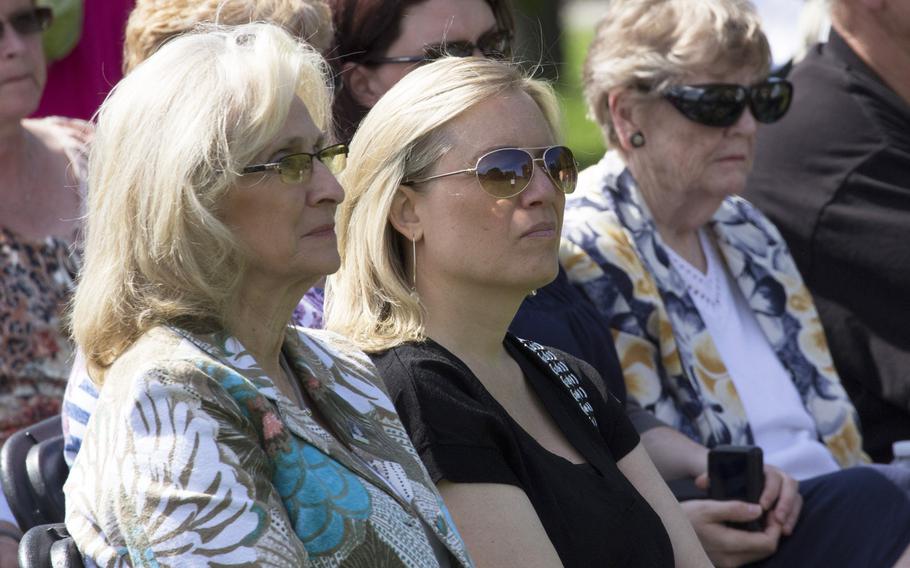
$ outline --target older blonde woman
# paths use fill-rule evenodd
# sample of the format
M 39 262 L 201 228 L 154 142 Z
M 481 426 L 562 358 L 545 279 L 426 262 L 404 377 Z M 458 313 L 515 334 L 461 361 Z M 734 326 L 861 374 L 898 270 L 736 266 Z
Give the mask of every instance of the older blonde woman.
M 788 108 L 793 90 L 789 82 L 768 78 L 769 48 L 752 6 L 745 0 L 633 0 L 612 3 L 599 27 L 585 65 L 585 89 L 589 107 L 613 149 L 599 164 L 580 174 L 579 190 L 567 203 L 562 260 L 572 280 L 581 285 L 613 329 L 630 398 L 701 445 L 756 444 L 763 448 L 766 461 L 802 481 L 864 462 L 856 413 L 835 372 L 811 299 L 776 228 L 739 196 L 752 163 L 755 131 L 760 125 L 782 119 Z M 770 514 L 763 541 L 742 533 L 722 533 L 704 522 L 703 541 L 714 559 L 733 564 L 763 558 L 777 548 L 778 539 L 794 529 L 786 520 Z M 852 540 L 829 533 L 830 546 L 807 547 L 797 564 L 820 565 L 825 557 L 861 564 L 890 565 L 906 547 L 910 536 L 903 521 L 887 524 L 897 528 L 874 553 L 855 546 Z M 683 444 L 649 448 L 659 462 L 683 462 L 694 453 Z M 907 501 L 897 492 L 893 513 L 904 519 Z M 708 515 L 710 504 L 702 502 L 689 515 Z M 857 472 L 850 476 L 877 477 L 874 472 Z
M 689 525 L 659 477 L 614 398 L 605 399 L 589 379 L 590 368 L 575 359 L 507 334 L 507 328 L 523 298 L 555 277 L 564 194 L 574 190 L 576 166 L 570 150 L 557 144 L 557 105 L 551 89 L 506 64 L 479 58 L 444 59 L 415 70 L 390 90 L 369 113 L 352 141 L 354 166 L 343 180 L 348 196 L 338 218 L 343 267 L 328 282 L 327 326 L 347 336 L 372 354 L 418 450 L 465 537 L 469 549 L 480 565 L 502 567 L 583 566 L 705 566 L 709 564 Z
M 101 109 L 91 159 L 85 263 L 73 307 L 74 334 L 95 380 L 104 388 L 66 485 L 66 523 L 81 552 L 97 565 L 342 566 L 472 566 L 464 547 L 432 482 L 417 457 L 368 358 L 336 334 L 298 329 L 287 325 L 300 297 L 312 283 L 339 266 L 333 215 L 344 194 L 332 174 L 344 168 L 347 146 L 333 143 L 328 129 L 331 100 L 323 58 L 273 25 L 255 24 L 202 31 L 170 41 L 119 83 Z
M 236 25 L 257 21 L 268 22 L 279 26 L 323 53 L 332 46 L 332 23 L 328 5 L 322 0 L 183 0 L 138 0 L 129 17 L 125 32 L 124 55 L 124 74 L 128 73 L 170 39 L 193 30 L 198 24 L 217 21 L 220 25 Z M 86 426 L 97 404 L 98 390 L 88 375 L 83 356 L 77 353 L 66 388 L 62 412 L 65 441 L 64 454 L 67 463 L 71 464 L 79 450 Z M 304 327 L 322 327 L 322 287 L 313 286 L 303 297 L 294 312 L 294 322 Z

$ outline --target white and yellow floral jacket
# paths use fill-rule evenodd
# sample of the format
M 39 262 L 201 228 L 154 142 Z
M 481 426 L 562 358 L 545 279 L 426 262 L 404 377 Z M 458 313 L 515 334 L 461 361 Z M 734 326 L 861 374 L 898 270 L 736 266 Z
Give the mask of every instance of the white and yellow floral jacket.
M 176 328 L 158 327 L 145 334 L 109 368 L 102 395 L 66 484 L 66 525 L 89 564 L 108 566 L 375 566 L 436 568 L 439 564 L 430 539 L 437 539 L 449 553 L 451 566 L 473 566 L 440 496 L 415 451 L 370 360 L 346 340 L 330 332 L 289 327 L 282 347 L 289 365 L 336 436 L 327 433 L 311 416 L 281 393 L 236 339 L 220 334 L 197 336 Z
M 706 446 L 753 443 L 752 431 L 738 393 L 680 276 L 675 271 L 645 203 L 629 171 L 615 153 L 608 153 L 600 163 L 581 172 L 577 191 L 567 200 L 560 258 L 571 280 L 581 286 L 610 324 L 622 364 L 629 395 L 665 422 Z M 726 198 L 708 226 L 728 270 L 746 298 L 774 352 L 787 369 L 808 412 L 814 419 L 819 437 L 843 468 L 868 460 L 863 452 L 857 414 L 837 375 L 813 301 L 778 230 L 757 209 L 739 197 Z

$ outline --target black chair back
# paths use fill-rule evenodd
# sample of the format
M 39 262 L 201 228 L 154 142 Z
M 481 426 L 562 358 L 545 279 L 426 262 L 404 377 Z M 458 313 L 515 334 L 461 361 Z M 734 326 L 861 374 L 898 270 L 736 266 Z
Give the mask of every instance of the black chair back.
M 68 469 L 63 458 L 63 439 L 60 416 L 55 416 L 19 431 L 9 438 L 0 451 L 0 484 L 20 528 L 25 531 L 38 525 L 63 522 L 65 512 L 62 488 L 68 474 Z
M 83 568 L 82 558 L 73 540 L 69 535 L 63 523 L 37 526 L 32 528 L 24 534 L 20 542 L 18 553 L 19 564 L 20 568 Z

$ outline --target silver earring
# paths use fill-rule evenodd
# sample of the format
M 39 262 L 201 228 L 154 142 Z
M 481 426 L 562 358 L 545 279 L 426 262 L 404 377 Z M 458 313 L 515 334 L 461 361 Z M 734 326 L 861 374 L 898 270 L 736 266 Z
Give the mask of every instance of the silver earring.
M 417 291 L 416 284 L 417 280 L 416 239 L 412 236 L 411 240 L 412 242 L 412 282 L 410 294 L 412 298 L 417 298 Z
M 642 148 L 645 144 L 645 138 L 643 134 L 639 131 L 632 134 L 629 140 L 632 146 L 636 148 Z
M 539 292 L 535 289 L 529 293 L 529 297 L 533 297 L 537 295 L 538 293 Z

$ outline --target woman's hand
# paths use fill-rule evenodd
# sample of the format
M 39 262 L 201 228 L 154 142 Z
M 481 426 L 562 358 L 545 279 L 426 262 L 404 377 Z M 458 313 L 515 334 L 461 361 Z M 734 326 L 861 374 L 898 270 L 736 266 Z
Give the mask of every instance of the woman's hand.
M 792 534 L 804 501 L 798 491 L 798 482 L 774 466 L 764 465 L 765 483 L 764 488 L 758 504 L 733 501 L 694 500 L 681 503 L 682 507 L 712 562 L 720 567 L 737 566 L 765 558 L 776 552 L 780 537 Z M 768 512 L 765 529 L 761 532 L 743 531 L 729 527 L 726 523 L 758 520 L 764 510 Z M 705 490 L 710 484 L 706 473 L 696 477 L 695 484 Z
M 774 466 L 764 465 L 765 486 L 759 502 L 763 510 L 770 512 L 768 518 L 777 522 L 781 527 L 781 533 L 785 536 L 791 535 L 801 511 L 803 500 L 798 490 L 798 481 Z
M 689 520 L 712 563 L 720 568 L 731 568 L 766 558 L 776 552 L 781 532 L 781 525 L 770 518 L 763 532 L 752 532 L 735 529 L 725 525 L 729 522 L 746 522 L 758 519 L 763 512 L 760 505 L 738 501 L 692 500 L 681 503 L 682 508 Z

